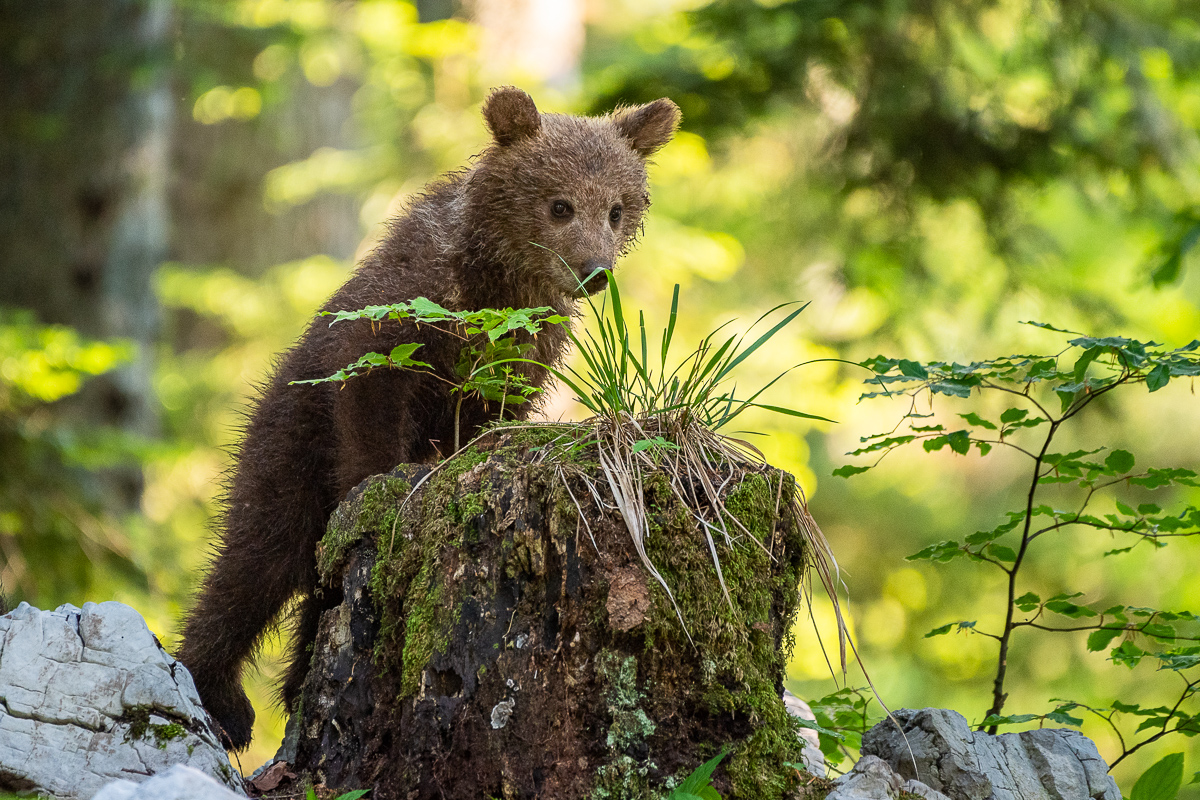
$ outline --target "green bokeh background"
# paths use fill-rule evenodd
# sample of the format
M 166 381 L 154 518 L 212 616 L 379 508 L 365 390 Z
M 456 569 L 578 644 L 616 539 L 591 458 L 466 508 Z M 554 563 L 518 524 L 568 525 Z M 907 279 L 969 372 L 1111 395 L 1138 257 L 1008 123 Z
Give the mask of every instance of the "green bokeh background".
M 170 32 L 128 71 L 129 81 L 166 80 L 173 101 L 171 179 L 176 187 L 170 247 L 152 282 L 160 323 L 137 357 L 153 371 L 144 384 L 156 424 L 138 431 L 96 427 L 72 400 L 78 382 L 129 355 L 127 345 L 74 334 L 70 312 L 51 318 L 0 304 L 0 577 L 9 596 L 44 607 L 110 598 L 129 602 L 171 646 L 205 560 L 210 520 L 245 402 L 277 353 L 287 347 L 407 198 L 443 171 L 460 168 L 487 143 L 478 110 L 489 86 L 518 82 L 546 112 L 601 113 L 617 105 L 670 96 L 684 111 L 683 129 L 652 167 L 653 203 L 642 244 L 617 273 L 628 303 L 663 325 L 674 284 L 682 285 L 678 342 L 694 341 L 729 318 L 738 331 L 779 302 L 812 301 L 800 320 L 745 366 L 739 383 L 759 386 L 793 363 L 824 356 L 859 361 L 874 355 L 966 361 L 1019 352 L 1055 353 L 1065 337 L 1020 323 L 1034 319 L 1095 335 L 1127 335 L 1179 346 L 1200 335 L 1200 264 L 1190 247 L 1200 227 L 1200 3 L 1151 0 L 1071 3 L 1048 0 L 850 2 L 835 0 L 591 0 L 582 6 L 586 37 L 577 71 L 549 87 L 535 74 L 491 60 L 470 8 L 387 0 L 340 3 L 323 0 L 182 0 L 170 6 Z M 864 371 L 824 362 L 795 371 L 766 400 L 837 420 L 836 426 L 765 415 L 745 420 L 770 461 L 798 475 L 842 569 L 853 636 L 879 694 L 890 707 L 944 706 L 979 721 L 989 705 L 995 644 L 980 636 L 922 637 L 930 628 L 962 618 L 993 630 L 1003 610 L 1000 582 L 979 567 L 905 562 L 922 546 L 989 528 L 1020 501 L 1025 464 L 1005 454 L 896 453 L 872 472 L 847 481 L 830 476 L 862 436 L 891 428 L 905 411 L 903 402 L 858 402 Z M 1200 550 L 1190 539 L 1108 560 L 1109 538 L 1068 534 L 1042 545 L 1026 579 L 1034 592 L 1083 591 L 1088 600 L 1200 611 Z M 1105 706 L 1115 699 L 1151 705 L 1174 702 L 1178 676 L 1114 666 L 1076 639 L 1021 632 L 1015 640 L 1007 711 L 1045 713 L 1059 696 Z M 1069 434 L 1069 446 L 1128 448 L 1143 465 L 1199 468 L 1200 405 L 1187 381 L 1153 394 L 1131 387 L 1101 404 Z M 250 681 L 259 715 L 248 771 L 270 756 L 283 731 L 269 691 L 283 647 L 272 639 Z M 788 686 L 801 697 L 818 698 L 836 687 L 809 620 L 799 620 Z M 13 129 L 26 153 L 59 145 L 77 123 L 41 108 Z M 1115 772 L 1125 792 L 1148 765 L 1168 752 L 1186 752 L 1185 783 L 1200 767 L 1200 749 L 1178 736 L 1144 749 Z M 134 472 L 141 487 L 133 503 L 112 503 L 103 475 Z M 835 649 L 830 608 L 817 594 L 812 615 L 831 655 Z M 1110 732 L 1089 719 L 1084 728 L 1108 758 L 1120 751 Z M 15 11 L 17 44 L 53 37 Z M 981 409 L 980 401 L 940 399 L 933 411 L 946 416 Z M 565 394 L 551 402 L 552 414 L 580 415 Z M 1200 504 L 1195 489 L 1155 501 Z M 311 233 L 340 219 L 340 239 Z

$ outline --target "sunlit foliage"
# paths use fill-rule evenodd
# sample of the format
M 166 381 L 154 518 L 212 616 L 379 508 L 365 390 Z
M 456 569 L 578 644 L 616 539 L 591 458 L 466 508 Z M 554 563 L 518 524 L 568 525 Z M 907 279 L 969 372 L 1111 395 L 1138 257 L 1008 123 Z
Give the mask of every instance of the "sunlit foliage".
M 112 581 L 145 584 L 147 577 L 134 562 L 129 541 L 106 508 L 99 483 L 93 471 L 130 458 L 131 442 L 115 431 L 87 429 L 60 416 L 54 402 L 75 395 L 89 377 L 105 373 L 131 358 L 128 344 L 87 341 L 69 327 L 39 325 L 29 313 L 0 310 L 0 454 L 0 586 L 11 602 L 48 596 L 84 597 L 109 590 Z
M 653 204 L 641 246 L 621 266 L 622 291 L 665 326 L 674 283 L 684 292 L 676 337 L 691 342 L 732 317 L 731 334 L 744 333 L 760 312 L 786 301 L 811 301 L 795 332 L 774 337 L 740 378 L 746 386 L 761 386 L 791 364 L 832 356 L 859 362 L 882 351 L 904 359 L 971 362 L 998 352 L 1050 352 L 1054 334 L 1016 323 L 1032 318 L 1091 333 L 1185 343 L 1200 332 L 1200 7 L 1190 2 L 1020 0 L 865 3 L 844 0 L 596 0 L 590 2 L 581 87 L 574 91 L 524 84 L 544 110 L 588 112 L 669 95 L 684 111 L 684 128 L 651 167 Z M 139 456 L 145 483 L 140 516 L 115 524 L 88 498 L 82 441 L 52 401 L 115 363 L 120 353 L 10 314 L 0 319 L 0 531 L 6 589 L 44 604 L 116 596 L 134 600 L 168 641 L 204 563 L 209 522 L 252 389 L 347 273 L 390 216 L 437 174 L 464 166 L 487 142 L 477 109 L 490 83 L 508 80 L 501 65 L 481 63 L 481 32 L 464 14 L 424 23 L 408 0 L 189 0 L 176 4 L 177 37 L 169 57 L 177 97 L 178 170 L 221 179 L 259 215 L 240 214 L 198 193 L 175 224 L 181 252 L 190 252 L 189 236 L 209 236 L 203 256 L 163 266 L 157 288 L 165 319 L 154 384 L 161 412 L 161 445 L 86 450 Z M 970 712 L 987 696 L 990 650 L 981 636 L 922 634 L 953 617 L 989 625 L 1002 585 L 970 570 L 905 562 L 904 557 L 941 540 L 960 540 L 1012 505 L 1020 468 L 998 456 L 897 455 L 852 484 L 829 477 L 864 436 L 895 423 L 897 408 L 856 405 L 862 372 L 822 362 L 773 387 L 763 403 L 798 406 L 841 423 L 740 417 L 770 461 L 797 474 L 846 573 L 853 635 L 888 705 L 943 705 Z M 1135 598 L 1157 608 L 1200 608 L 1196 548 L 1181 542 L 1168 558 L 1146 551 L 1118 570 L 1100 555 L 1112 545 L 1056 546 L 1026 574 L 1041 597 L 1071 591 Z M 1182 378 L 1155 395 L 1098 402 L 1088 434 L 1157 463 L 1195 468 L 1200 450 L 1195 396 Z M 1155 687 L 1113 669 L 1090 667 L 1085 646 L 1052 644 L 1015 656 L 1008 706 L 1044 713 L 1051 697 L 1068 696 L 1100 705 Z M 793 691 L 813 698 L 833 691 L 827 663 L 803 619 L 790 674 Z M 262 763 L 283 731 L 259 680 L 257 745 L 244 764 Z M 356 227 L 320 239 L 333 211 L 348 207 Z M 1117 775 L 1123 786 L 1163 754 L 1149 749 Z M 1085 729 L 1108 755 L 1117 749 L 1100 726 Z M 826 610 L 815 605 L 816 627 L 834 642 Z M 1197 492 L 1184 486 L 1168 501 L 1197 505 Z M 586 414 L 563 398 L 552 413 Z M 262 662 L 270 673 L 276 648 L 271 644 Z

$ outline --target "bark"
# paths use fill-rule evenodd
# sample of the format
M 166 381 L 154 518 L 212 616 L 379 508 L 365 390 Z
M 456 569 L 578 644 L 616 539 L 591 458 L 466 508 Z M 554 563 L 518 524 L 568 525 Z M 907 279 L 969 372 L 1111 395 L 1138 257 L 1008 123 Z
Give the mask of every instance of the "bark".
M 527 432 L 503 435 L 490 450 L 474 449 L 430 476 L 428 467 L 406 466 L 364 482 L 336 511 L 317 556 L 332 607 L 324 616 L 297 718 L 300 741 L 292 765 L 301 776 L 334 789 L 372 788 L 374 798 L 656 798 L 726 746 L 731 752 L 716 773 L 715 784 L 726 798 L 779 798 L 794 789 L 802 746 L 781 699 L 782 682 L 805 557 L 804 539 L 786 511 L 795 485 L 792 477 L 772 469 L 732 464 L 725 504 L 759 543 L 743 533 L 714 538 L 733 604 L 721 592 L 706 539 L 670 490 L 666 473 L 648 475 L 643 486 L 650 524 L 646 551 L 672 591 L 688 632 L 663 588 L 646 571 L 587 451 L 568 465 L 531 464 L 530 447 L 543 443 Z

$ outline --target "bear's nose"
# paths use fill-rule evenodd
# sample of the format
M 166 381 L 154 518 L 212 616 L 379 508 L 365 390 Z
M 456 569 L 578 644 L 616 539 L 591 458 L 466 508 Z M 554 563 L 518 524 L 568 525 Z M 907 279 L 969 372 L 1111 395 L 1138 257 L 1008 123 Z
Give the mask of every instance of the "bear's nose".
M 581 282 L 583 286 L 588 293 L 594 293 L 606 285 L 605 277 L 605 271 L 612 269 L 612 264 L 598 260 L 589 260 L 584 262 L 582 272 L 582 278 Z
M 597 277 L 597 273 L 607 269 L 611 269 L 612 264 L 602 261 L 593 259 L 584 262 L 582 271 L 583 277 L 585 283 Z

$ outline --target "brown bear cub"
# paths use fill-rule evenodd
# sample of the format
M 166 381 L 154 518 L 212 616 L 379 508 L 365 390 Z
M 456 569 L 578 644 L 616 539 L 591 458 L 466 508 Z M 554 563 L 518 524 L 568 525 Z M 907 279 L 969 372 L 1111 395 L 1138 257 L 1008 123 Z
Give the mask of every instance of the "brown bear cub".
M 317 599 L 316 546 L 337 503 L 365 477 L 389 471 L 399 463 L 427 461 L 452 448 L 455 402 L 443 381 L 412 371 L 378 370 L 344 384 L 289 385 L 293 381 L 326 377 L 369 352 L 387 352 L 400 343 L 423 343 L 414 356 L 452 379 L 462 342 L 432 327 L 392 321 L 373 327 L 366 321 L 329 324 L 329 318 L 316 317 L 298 343 L 282 357 L 252 411 L 225 496 L 217 551 L 185 629 L 179 658 L 190 670 L 207 709 L 224 730 L 227 746 L 242 750 L 250 741 L 254 711 L 240 683 L 243 666 L 287 602 L 298 592 L 301 597 L 294 647 L 280 694 L 290 710 L 301 689 L 320 615 L 332 598 Z M 605 286 L 604 272 L 636 242 L 648 203 L 646 159 L 672 138 L 681 114 L 667 98 L 595 119 L 539 112 L 527 93 L 504 87 L 489 95 L 482 113 L 494 140 L 469 168 L 438 181 L 390 225 L 385 237 L 323 309 L 350 310 L 425 297 L 453 310 L 550 306 L 569 316 L 578 298 Z M 537 337 L 531 358 L 554 365 L 563 355 L 566 333 L 554 325 Z M 496 404 L 466 401 L 460 411 L 464 441 L 496 415 Z M 526 367 L 532 385 L 542 386 L 548 377 L 545 369 Z

